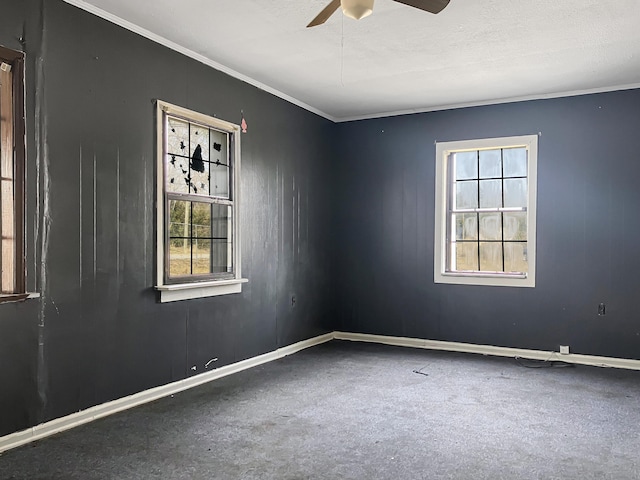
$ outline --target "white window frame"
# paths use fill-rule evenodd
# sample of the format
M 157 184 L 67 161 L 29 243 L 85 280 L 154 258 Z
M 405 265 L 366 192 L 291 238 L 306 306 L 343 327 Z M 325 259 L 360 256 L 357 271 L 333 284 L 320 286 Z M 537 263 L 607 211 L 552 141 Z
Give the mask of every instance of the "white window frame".
M 434 282 L 452 284 L 519 287 L 535 287 L 536 269 L 536 212 L 538 135 L 533 135 L 444 142 L 436 142 L 435 220 L 434 265 Z M 448 197 L 451 193 L 452 181 L 449 177 L 448 168 L 450 154 L 463 151 L 484 150 L 524 147 L 528 150 L 528 168 L 527 245 L 528 271 L 526 275 L 514 275 L 505 273 L 471 272 L 454 272 L 448 271 L 447 264 L 449 241 L 447 237 Z
M 240 142 L 241 126 L 162 101 L 158 100 L 156 109 L 157 165 L 156 177 L 157 181 L 156 215 L 157 223 L 157 251 L 156 266 L 157 282 L 155 287 L 160 293 L 160 303 L 230 294 L 241 292 L 243 283 L 249 281 L 241 276 L 240 203 L 240 175 L 241 153 Z M 233 140 L 231 144 L 232 152 L 232 171 L 231 186 L 233 198 L 232 218 L 233 252 L 233 278 L 217 279 L 209 279 L 179 283 L 167 282 L 165 278 L 166 238 L 165 229 L 167 225 L 165 218 L 166 194 L 165 188 L 166 182 L 165 151 L 166 143 L 165 120 L 167 115 L 176 116 L 191 122 L 200 124 L 229 133 Z

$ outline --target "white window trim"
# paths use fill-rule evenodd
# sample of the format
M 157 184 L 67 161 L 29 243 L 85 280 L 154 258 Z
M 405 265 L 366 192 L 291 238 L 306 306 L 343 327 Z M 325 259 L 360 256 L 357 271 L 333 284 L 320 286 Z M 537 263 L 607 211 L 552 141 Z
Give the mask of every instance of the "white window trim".
M 436 142 L 435 213 L 434 272 L 434 282 L 452 284 L 521 287 L 535 287 L 536 269 L 536 219 L 538 135 L 533 135 L 446 142 Z M 529 263 L 529 273 L 525 276 L 520 275 L 477 273 L 458 273 L 446 271 L 447 265 L 447 197 L 448 193 L 447 162 L 451 152 L 503 148 L 509 147 L 526 147 L 528 151 L 528 196 L 527 219 L 527 252 Z
M 240 171 L 241 155 L 240 142 L 241 126 L 228 122 L 181 107 L 158 100 L 156 114 L 156 136 L 157 142 L 156 149 L 157 155 L 156 188 L 157 192 L 156 203 L 156 229 L 157 233 L 156 242 L 156 288 L 159 292 L 161 303 L 237 293 L 241 292 L 243 283 L 249 282 L 247 278 L 242 278 L 241 271 L 240 204 Z M 163 113 L 174 115 L 230 132 L 234 135 L 234 162 L 233 189 L 234 209 L 233 225 L 234 251 L 233 256 L 234 278 L 230 279 L 216 280 L 207 279 L 203 281 L 166 284 L 164 280 L 165 240 L 165 221 L 164 217 L 165 195 L 164 158 Z

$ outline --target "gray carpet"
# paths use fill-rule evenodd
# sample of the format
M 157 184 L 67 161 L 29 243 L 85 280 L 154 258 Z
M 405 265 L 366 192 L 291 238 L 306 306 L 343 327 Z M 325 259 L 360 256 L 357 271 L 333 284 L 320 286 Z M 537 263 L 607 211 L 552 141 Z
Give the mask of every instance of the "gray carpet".
M 400 479 L 640 479 L 640 372 L 589 367 L 563 368 L 526 368 L 509 359 L 334 341 L 171 397 L 118 414 L 0 455 L 0 479 Z

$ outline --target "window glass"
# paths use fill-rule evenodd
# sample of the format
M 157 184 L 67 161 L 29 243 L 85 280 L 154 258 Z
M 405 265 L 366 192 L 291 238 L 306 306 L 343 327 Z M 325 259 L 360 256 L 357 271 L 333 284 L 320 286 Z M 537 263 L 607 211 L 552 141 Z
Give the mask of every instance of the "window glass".
M 525 208 L 527 205 L 527 178 L 519 178 L 515 179 L 504 179 L 504 207 L 520 207 Z
M 457 180 L 476 179 L 478 176 L 478 169 L 477 152 L 457 152 L 454 157 L 455 179 Z
M 527 152 L 525 148 L 519 147 L 521 148 L 509 148 L 503 149 L 503 177 L 508 177 L 527 176 Z
M 501 150 L 485 150 L 479 152 L 479 174 L 480 178 L 498 178 L 502 176 L 502 167 Z
M 456 202 L 456 209 L 464 209 L 477 208 L 478 204 L 478 181 L 464 181 L 455 183 L 456 195 L 455 194 Z
M 211 162 L 209 166 L 210 170 L 210 194 L 222 198 L 229 198 L 230 192 L 230 186 L 229 182 L 230 176 L 230 169 L 228 153 L 229 144 L 228 139 L 228 134 L 219 131 L 211 130 L 210 141 Z
M 481 208 L 498 208 L 502 206 L 502 180 L 482 180 L 479 182 L 480 188 L 479 197 L 480 199 L 479 204 Z

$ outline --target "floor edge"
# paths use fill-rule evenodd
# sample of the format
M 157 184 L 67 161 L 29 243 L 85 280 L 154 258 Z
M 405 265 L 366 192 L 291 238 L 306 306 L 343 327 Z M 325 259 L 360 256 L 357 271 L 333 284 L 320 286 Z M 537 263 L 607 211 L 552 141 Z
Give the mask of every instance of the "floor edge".
M 300 351 L 332 340 L 334 336 L 332 332 L 295 343 L 255 357 L 221 367 L 217 369 L 164 385 L 139 392 L 135 394 L 94 406 L 84 410 L 40 424 L 36 426 L 0 437 L 0 454 L 6 451 L 29 443 L 122 411 L 177 393 L 247 369 L 260 365 L 291 355 Z

